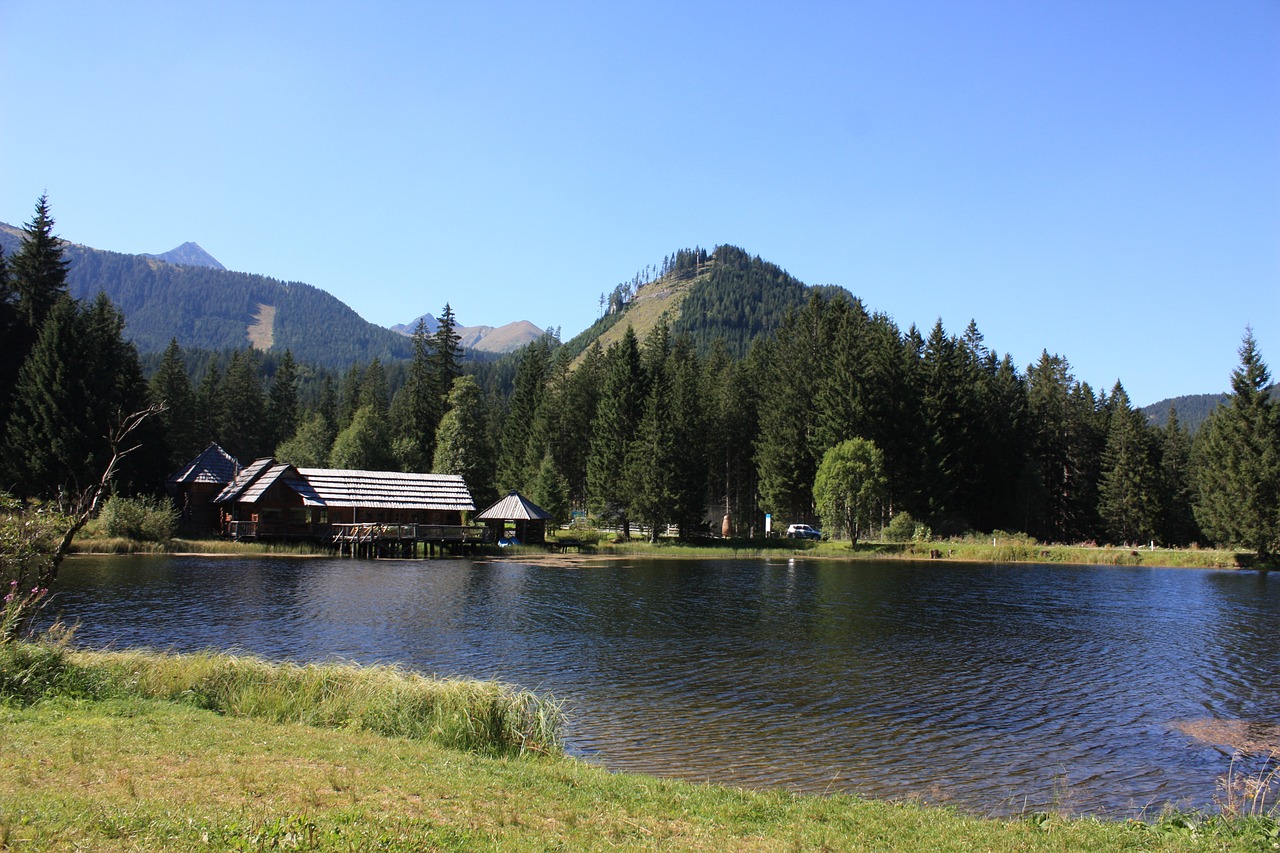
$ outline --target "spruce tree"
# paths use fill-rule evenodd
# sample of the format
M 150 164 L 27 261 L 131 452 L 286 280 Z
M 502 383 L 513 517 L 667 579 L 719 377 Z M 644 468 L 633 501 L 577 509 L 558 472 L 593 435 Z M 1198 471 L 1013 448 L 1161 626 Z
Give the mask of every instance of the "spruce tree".
M 37 200 L 34 217 L 26 226 L 21 247 L 11 260 L 10 269 L 22 323 L 29 331 L 32 339 L 38 334 L 45 318 L 59 300 L 67 296 L 67 270 L 70 264 L 63 256 L 61 240 L 53 234 L 54 218 L 50 215 L 47 193 Z
M 218 442 L 225 450 L 244 464 L 269 454 L 274 450 L 266 419 L 266 401 L 259 372 L 257 354 L 249 348 L 233 353 L 218 388 L 217 394 Z
M 494 453 L 489 438 L 488 416 L 484 396 L 474 378 L 460 375 L 455 381 L 448 400 L 449 408 L 442 418 L 437 431 L 432 471 L 436 473 L 460 475 L 467 484 L 478 509 L 492 503 L 497 494 L 493 484 L 495 467 Z
M 1099 493 L 1099 513 L 1106 532 L 1116 544 L 1142 543 L 1156 537 L 1160 514 L 1158 469 L 1153 458 L 1152 438 L 1143 413 L 1132 408 L 1123 386 L 1118 380 L 1112 391 L 1110 423 L 1102 459 Z
M 620 522 L 624 536 L 630 536 L 630 517 L 627 511 L 629 492 L 626 479 L 627 455 L 641 417 L 643 383 L 639 347 L 633 328 L 628 326 L 621 340 L 611 345 L 605 356 L 604 376 L 592 431 L 591 450 L 587 466 L 590 511 L 600 519 Z
M 497 484 L 500 491 L 527 490 L 537 471 L 530 463 L 539 463 L 546 448 L 537 448 L 538 452 L 533 452 L 534 427 L 546 399 L 546 382 L 550 358 L 550 340 L 545 335 L 524 348 L 516 374 L 515 382 L 502 432 L 502 439 L 498 459 Z
M 299 413 L 299 406 L 297 385 L 298 377 L 297 365 L 290 350 L 286 349 L 284 356 L 278 361 L 267 401 L 267 425 L 269 436 L 268 445 L 273 448 L 281 442 L 293 436 L 298 427 Z
M 1181 426 L 1175 407 L 1171 402 L 1166 423 L 1160 438 L 1160 470 L 1161 506 L 1160 535 L 1162 541 L 1174 546 L 1186 546 L 1198 540 L 1200 533 L 1194 514 L 1194 494 L 1191 465 L 1191 440 L 1186 430 Z
M 1232 373 L 1230 399 L 1211 414 L 1202 431 L 1197 469 L 1198 495 L 1194 515 L 1205 533 L 1220 544 L 1254 550 L 1263 563 L 1280 549 L 1280 427 L 1275 406 L 1268 393 L 1269 373 L 1259 351 L 1251 329 L 1247 329 L 1240 351 L 1240 366 Z
M 397 392 L 392 402 L 391 416 L 399 462 L 404 471 L 424 471 L 430 467 L 437 440 L 437 430 L 443 412 L 443 402 L 436 377 L 433 372 L 431 345 L 426 334 L 424 321 L 420 319 L 412 336 L 414 355 L 409 367 L 408 379 Z
M 157 420 L 163 430 L 167 464 L 170 471 L 175 471 L 195 457 L 204 448 L 196 432 L 198 418 L 195 393 L 191 385 L 183 355 L 176 338 L 172 338 L 163 355 L 160 363 L 149 383 L 151 402 L 164 404 L 166 409 Z

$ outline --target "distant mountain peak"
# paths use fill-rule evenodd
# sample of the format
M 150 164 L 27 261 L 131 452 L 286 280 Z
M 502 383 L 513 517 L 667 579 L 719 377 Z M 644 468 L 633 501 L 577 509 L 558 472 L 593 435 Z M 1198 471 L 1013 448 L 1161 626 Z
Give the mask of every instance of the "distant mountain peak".
M 221 263 L 196 243 L 189 241 L 163 254 L 145 254 L 141 256 L 176 265 L 208 267 L 220 270 L 226 269 Z
M 407 324 L 399 324 L 391 326 L 391 330 L 404 335 L 413 335 L 420 320 L 423 324 L 425 333 L 429 335 L 435 333 L 439 327 L 439 321 L 431 313 L 427 313 Z
M 454 331 L 460 338 L 461 346 L 465 349 L 496 353 L 510 352 L 538 339 L 544 332 L 528 321 L 521 320 L 497 328 L 485 325 L 469 326 L 455 325 Z M 392 325 L 391 330 L 404 335 L 412 335 L 415 331 L 419 320 L 423 321 L 425 332 L 430 335 L 435 333 L 439 327 L 439 320 L 429 313 L 407 324 Z

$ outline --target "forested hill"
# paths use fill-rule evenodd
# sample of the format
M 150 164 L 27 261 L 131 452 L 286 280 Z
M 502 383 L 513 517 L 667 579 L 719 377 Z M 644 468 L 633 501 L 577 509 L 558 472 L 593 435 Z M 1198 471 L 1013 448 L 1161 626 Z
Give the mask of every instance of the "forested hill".
M 814 287 L 805 284 L 775 265 L 734 246 L 723 245 L 710 252 L 702 248 L 682 249 L 663 259 L 661 266 L 641 273 L 614 288 L 613 292 L 600 300 L 608 311 L 598 322 L 566 344 L 572 353 L 581 353 L 597 340 L 606 348 L 621 337 L 629 325 L 641 339 L 664 320 L 675 334 L 688 333 L 700 352 L 706 353 L 714 340 L 723 340 L 733 356 L 742 358 L 755 340 L 774 334 L 789 311 L 800 308 L 814 291 L 839 290 L 829 286 Z
M 243 348 L 251 342 L 260 349 L 291 350 L 297 360 L 342 370 L 354 362 L 412 357 L 412 340 L 369 322 L 331 294 L 310 285 L 204 266 L 173 265 L 156 259 L 95 249 L 69 242 L 63 244 L 64 255 L 70 262 L 67 283 L 74 298 L 91 298 L 103 291 L 126 315 L 126 335 L 143 352 L 163 350 L 175 336 L 182 347 L 214 351 Z M 0 223 L 0 242 L 7 257 L 17 251 L 22 239 L 21 230 Z

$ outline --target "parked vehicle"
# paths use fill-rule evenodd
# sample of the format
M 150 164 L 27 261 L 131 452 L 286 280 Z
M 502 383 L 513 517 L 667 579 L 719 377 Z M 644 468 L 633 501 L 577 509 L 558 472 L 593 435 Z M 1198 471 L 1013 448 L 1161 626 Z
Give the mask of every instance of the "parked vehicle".
M 792 524 L 787 527 L 786 538 L 812 539 L 819 540 L 823 538 L 821 531 L 814 528 L 807 524 Z

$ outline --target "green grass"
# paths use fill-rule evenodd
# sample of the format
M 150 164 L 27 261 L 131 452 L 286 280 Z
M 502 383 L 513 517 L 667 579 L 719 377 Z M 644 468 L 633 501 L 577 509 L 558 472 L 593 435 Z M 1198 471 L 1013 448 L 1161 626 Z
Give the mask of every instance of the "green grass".
M 420 687 L 418 677 L 397 670 L 290 666 L 222 655 L 178 656 L 67 651 L 51 644 L 12 644 L 0 650 L 0 674 L 7 674 L 0 714 L 0 850 L 274 850 L 1019 850 L 1171 850 L 1270 849 L 1278 837 L 1274 814 L 1227 819 L 1190 814 L 1159 815 L 1149 821 L 1112 822 L 1039 813 L 1016 819 L 986 819 L 920 803 L 873 801 L 851 796 L 805 796 L 779 790 L 754 791 L 610 772 L 546 749 L 460 750 L 427 736 L 433 724 L 370 725 L 371 716 L 416 716 L 422 708 L 401 696 Z M 399 712 L 333 714 L 333 695 L 341 707 L 401 707 Z M 13 691 L 15 674 L 27 687 Z
M 1209 549 L 1183 549 L 1048 545 L 1038 544 L 1026 537 L 996 535 L 913 543 L 859 542 L 856 547 L 845 541 L 814 541 L 777 538 L 763 540 L 737 539 L 684 541 L 664 538 L 655 543 L 639 539 L 616 543 L 605 539 L 596 545 L 596 552 L 605 555 L 648 557 L 713 557 L 796 556 L 836 559 L 893 559 L 977 562 L 1120 565 L 1136 565 L 1195 568 L 1237 568 L 1248 563 L 1248 555 L 1237 551 Z
M 0 646 L 0 696 L 11 703 L 30 704 L 49 697 L 162 700 L 181 703 L 222 714 L 285 723 L 369 731 L 388 736 L 425 740 L 452 748 L 496 754 L 559 753 L 561 714 L 555 701 L 497 683 L 426 678 L 391 666 L 362 667 L 348 664 L 308 664 L 271 663 L 254 657 L 216 653 L 183 655 L 133 651 L 69 651 L 54 642 L 10 643 Z

